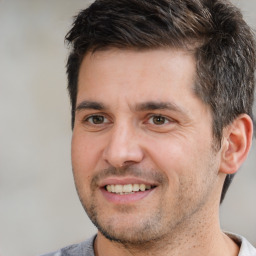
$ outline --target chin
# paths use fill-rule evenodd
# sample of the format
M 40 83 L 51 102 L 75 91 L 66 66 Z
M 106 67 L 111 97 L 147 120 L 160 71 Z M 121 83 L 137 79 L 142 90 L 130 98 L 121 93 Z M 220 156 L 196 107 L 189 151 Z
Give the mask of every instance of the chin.
M 140 245 L 145 244 L 151 241 L 161 239 L 163 234 L 166 230 L 160 225 L 162 218 L 161 214 L 158 213 L 150 216 L 143 216 L 139 215 L 135 216 L 134 214 L 124 213 L 118 216 L 110 216 L 109 212 L 106 216 L 100 216 L 96 213 L 101 211 L 96 212 L 91 208 L 89 212 L 87 211 L 89 217 L 101 234 L 109 240 L 128 245 Z
M 94 223 L 97 228 L 103 236 L 107 238 L 108 240 L 112 241 L 126 245 L 131 245 L 135 246 L 136 245 L 140 245 L 144 244 L 160 239 L 152 229 L 152 227 L 145 227 L 144 225 L 144 228 L 140 227 L 141 228 L 135 227 L 137 228 L 133 227 L 127 228 L 129 227 L 115 228 L 115 227 L 99 225 L 98 223 Z

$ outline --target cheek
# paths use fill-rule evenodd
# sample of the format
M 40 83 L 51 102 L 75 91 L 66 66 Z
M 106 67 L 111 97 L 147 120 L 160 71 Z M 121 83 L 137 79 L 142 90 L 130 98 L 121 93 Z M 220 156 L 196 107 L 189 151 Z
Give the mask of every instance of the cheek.
M 198 184 L 207 174 L 206 172 L 208 171 L 211 151 L 210 146 L 201 141 L 195 141 L 188 138 L 182 137 L 171 137 L 161 140 L 156 140 L 153 142 L 149 140 L 147 145 L 149 158 L 153 161 L 154 167 L 161 171 L 165 173 L 168 178 L 168 181 L 171 187 L 176 190 L 183 186 L 185 182 L 190 183 L 186 185 Z M 150 145 L 154 145 L 154 147 L 150 147 Z
M 183 144 L 180 141 L 179 143 L 173 140 L 169 140 L 166 138 L 162 140 L 157 140 L 153 142 L 147 139 L 148 145 L 148 152 L 147 152 L 149 160 L 153 166 L 152 167 L 161 172 L 166 176 L 168 185 L 166 188 L 168 197 L 171 197 L 170 201 L 175 201 L 174 198 L 177 198 L 180 190 L 181 182 L 182 177 L 186 175 L 188 163 L 188 159 L 183 157 L 186 155 Z M 154 147 L 151 146 L 154 145 Z
M 77 176 L 91 176 L 93 171 L 97 168 L 99 160 L 100 150 L 98 146 L 99 144 L 93 141 L 91 137 L 89 136 L 78 136 L 80 135 L 74 132 L 73 134 L 71 147 L 72 165 L 74 173 Z
M 186 165 L 191 155 L 190 145 L 188 143 L 184 143 L 182 139 L 170 138 L 165 138 L 157 140 L 151 141 L 149 139 L 147 140 L 148 144 L 147 146 L 150 157 L 157 166 L 156 167 L 161 170 L 163 170 L 167 172 L 172 171 L 183 171 L 179 168 Z M 154 145 L 154 147 L 151 146 Z

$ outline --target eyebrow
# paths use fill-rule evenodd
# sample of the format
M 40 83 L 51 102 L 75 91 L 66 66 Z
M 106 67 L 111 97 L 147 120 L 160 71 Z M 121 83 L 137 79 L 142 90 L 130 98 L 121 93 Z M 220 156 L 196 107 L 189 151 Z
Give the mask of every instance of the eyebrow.
M 169 110 L 181 113 L 185 115 L 187 115 L 186 111 L 181 107 L 174 103 L 168 102 L 148 101 L 150 102 L 140 103 L 135 106 L 135 110 L 138 111 L 142 111 L 165 110 Z
M 136 104 L 134 108 L 136 112 L 145 111 L 164 110 L 169 110 L 177 112 L 183 114 L 183 115 L 187 115 L 187 111 L 181 107 L 174 103 L 169 102 L 151 101 L 147 101 L 149 102 L 145 102 Z M 77 108 L 76 106 L 76 111 L 79 111 L 87 109 L 100 110 L 105 110 L 108 108 L 103 104 L 99 102 L 85 100 L 78 104 Z
M 106 109 L 106 107 L 101 103 L 93 101 L 82 101 L 81 104 L 80 102 L 76 108 L 76 111 L 78 111 L 86 109 L 102 110 Z

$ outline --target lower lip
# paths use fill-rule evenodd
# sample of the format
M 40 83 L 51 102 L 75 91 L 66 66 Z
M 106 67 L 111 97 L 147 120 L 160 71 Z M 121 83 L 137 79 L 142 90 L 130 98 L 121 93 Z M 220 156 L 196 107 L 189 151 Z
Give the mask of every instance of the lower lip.
M 112 193 L 105 190 L 105 188 L 101 188 L 101 191 L 104 197 L 109 201 L 113 203 L 122 204 L 126 203 L 130 203 L 138 201 L 146 197 L 151 193 L 153 192 L 155 188 L 154 189 L 150 189 L 145 191 L 136 192 L 129 194 L 119 195 L 121 194 Z

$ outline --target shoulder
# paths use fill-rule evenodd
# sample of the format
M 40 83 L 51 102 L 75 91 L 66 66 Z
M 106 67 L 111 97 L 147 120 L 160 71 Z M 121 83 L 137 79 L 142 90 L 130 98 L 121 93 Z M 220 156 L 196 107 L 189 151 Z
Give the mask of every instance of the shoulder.
M 89 239 L 80 243 L 71 245 L 58 250 L 58 251 L 53 252 L 46 254 L 40 255 L 43 256 L 95 256 L 94 253 L 93 244 L 96 237 L 97 236 L 94 236 Z
M 236 234 L 230 233 L 226 233 L 228 236 L 238 244 L 240 244 L 240 248 L 239 255 L 237 256 L 256 256 L 256 249 L 247 239 L 242 236 Z

